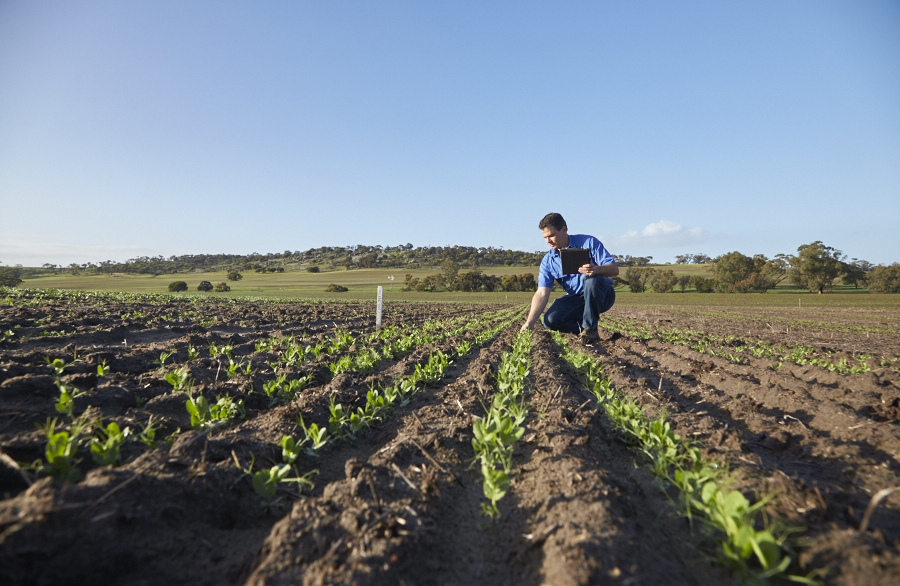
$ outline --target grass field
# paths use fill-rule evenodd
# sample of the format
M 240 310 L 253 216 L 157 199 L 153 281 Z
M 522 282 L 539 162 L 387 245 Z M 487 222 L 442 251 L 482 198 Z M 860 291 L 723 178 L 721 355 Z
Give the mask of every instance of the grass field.
M 227 293 L 200 293 L 195 288 L 203 280 L 214 283 L 227 281 L 225 272 L 192 273 L 156 276 L 119 274 L 90 276 L 50 275 L 26 279 L 20 286 L 28 288 L 47 288 L 136 293 L 166 293 L 170 281 L 184 280 L 190 290 L 179 295 L 192 295 L 226 297 L 251 297 L 289 299 L 332 299 L 361 300 L 374 299 L 378 285 L 384 286 L 385 299 L 397 301 L 490 303 L 507 301 L 527 303 L 531 299 L 532 293 L 401 292 L 407 272 L 418 278 L 437 273 L 435 269 L 394 270 L 390 269 L 360 269 L 314 273 L 298 272 L 268 273 L 244 272 L 241 281 L 228 282 L 232 290 Z M 900 295 L 867 294 L 866 290 L 837 285 L 832 292 L 820 295 L 789 286 L 780 286 L 776 290 L 763 294 L 699 294 L 689 289 L 685 292 L 634 294 L 622 287 L 617 289 L 617 306 L 633 306 L 778 307 L 783 308 L 798 307 L 897 309 L 900 305 Z M 487 267 L 482 270 L 487 274 L 502 275 L 529 273 L 537 275 L 537 267 L 514 267 Z M 658 265 L 657 268 L 670 268 L 678 274 L 709 275 L 704 265 Z M 328 293 L 324 290 L 332 283 L 345 286 L 350 290 L 343 293 Z

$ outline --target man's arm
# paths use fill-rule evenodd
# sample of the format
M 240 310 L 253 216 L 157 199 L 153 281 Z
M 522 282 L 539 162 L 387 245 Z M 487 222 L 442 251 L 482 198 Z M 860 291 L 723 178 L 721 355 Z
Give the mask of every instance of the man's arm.
M 528 317 L 524 325 L 522 326 L 520 332 L 532 328 L 545 308 L 549 299 L 551 292 L 551 287 L 538 287 L 533 297 Z
M 598 275 L 612 278 L 619 274 L 619 268 L 616 263 L 610 263 L 602 265 L 596 265 L 592 263 L 581 266 L 578 272 L 587 276 L 594 276 Z

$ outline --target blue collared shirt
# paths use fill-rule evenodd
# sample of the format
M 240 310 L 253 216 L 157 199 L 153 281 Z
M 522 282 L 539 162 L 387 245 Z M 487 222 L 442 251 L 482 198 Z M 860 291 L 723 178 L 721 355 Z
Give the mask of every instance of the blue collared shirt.
M 584 291 L 584 281 L 585 275 L 578 273 L 569 275 L 563 274 L 559 252 L 551 249 L 543 258 L 539 269 L 538 282 L 538 287 L 552 287 L 554 280 L 558 282 L 568 295 L 581 295 Z M 594 264 L 599 265 L 614 263 L 614 258 L 597 238 L 589 235 L 569 234 L 569 248 L 585 248 L 589 250 L 591 260 Z M 602 276 L 612 285 L 613 280 Z

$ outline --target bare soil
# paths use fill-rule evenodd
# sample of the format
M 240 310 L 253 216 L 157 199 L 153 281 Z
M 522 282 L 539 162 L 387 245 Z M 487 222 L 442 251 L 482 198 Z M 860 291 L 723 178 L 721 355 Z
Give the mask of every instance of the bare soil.
M 496 368 L 519 326 L 514 324 L 492 342 L 453 363 L 443 380 L 415 396 L 384 423 L 347 442 L 330 442 L 319 458 L 301 456 L 300 471 L 317 471 L 312 490 L 281 489 L 282 506 L 263 509 L 244 469 L 255 459 L 257 469 L 281 462 L 280 436 L 298 433 L 297 418 L 326 425 L 328 399 L 359 405 L 371 384 L 407 375 L 435 349 L 450 352 L 462 339 L 451 339 L 420 348 L 398 361 L 382 361 L 373 375 L 330 375 L 325 361 L 303 365 L 296 373 L 313 373 L 313 383 L 290 405 L 272 407 L 258 388 L 273 376 L 266 365 L 272 355 L 254 350 L 257 341 L 290 335 L 326 340 L 339 327 L 361 336 L 374 331 L 373 304 L 237 302 L 196 306 L 86 302 L 0 305 L 0 332 L 13 328 L 17 335 L 0 350 L 0 584 L 727 584 L 734 578 L 713 560 L 714 543 L 678 516 L 640 457 L 621 442 L 578 377 L 567 368 L 547 333 L 536 332 L 528 385 L 533 412 L 514 454 L 515 472 L 498 521 L 491 523 L 480 511 L 484 500 L 479 472 L 472 468 L 472 423 L 494 391 Z M 803 529 L 793 572 L 820 570 L 827 584 L 900 584 L 900 491 L 875 507 L 865 532 L 857 530 L 874 493 L 899 485 L 900 373 L 887 367 L 860 375 L 842 375 L 814 366 L 739 364 L 662 342 L 601 332 L 602 340 L 583 349 L 594 354 L 617 389 L 639 402 L 650 417 L 664 410 L 678 433 L 701 441 L 705 455 L 731 467 L 746 494 L 778 492 L 767 514 Z M 152 417 L 160 425 L 158 449 L 128 442 L 119 467 L 97 467 L 84 447 L 80 453 L 83 479 L 67 485 L 28 472 L 23 465 L 43 458 L 46 439 L 35 426 L 54 416 L 58 391 L 44 356 L 66 360 L 64 381 L 86 392 L 76 400 L 76 415 L 87 411 L 138 430 Z M 162 375 L 173 365 L 186 363 L 189 344 L 202 352 L 190 365 L 197 389 L 210 399 L 223 394 L 245 400 L 248 419 L 206 435 L 191 430 L 184 394 L 174 394 Z M 771 327 L 703 318 L 688 313 L 614 308 L 611 315 L 706 331 L 784 341 Z M 481 315 L 500 306 L 391 304 L 384 323 L 420 325 L 428 320 Z M 828 340 L 832 350 L 897 356 L 897 339 L 846 333 Z M 234 344 L 233 357 L 251 362 L 254 374 L 226 378 L 218 360 L 205 353 L 209 342 Z M 827 333 L 795 330 L 792 335 L 822 344 Z M 112 373 L 98 378 L 95 366 L 105 359 Z M 164 368 L 155 363 L 161 352 L 175 350 Z

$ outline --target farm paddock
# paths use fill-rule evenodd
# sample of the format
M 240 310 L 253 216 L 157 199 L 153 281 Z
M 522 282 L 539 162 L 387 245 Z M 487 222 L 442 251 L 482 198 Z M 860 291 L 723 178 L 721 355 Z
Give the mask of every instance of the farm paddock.
M 373 303 L 326 303 L 223 300 L 198 302 L 161 296 L 7 292 L 0 304 L 0 576 L 3 584 L 594 584 L 724 584 L 740 580 L 733 565 L 722 564 L 718 536 L 679 514 L 678 497 L 647 465 L 647 456 L 610 419 L 548 332 L 534 332 L 524 386 L 530 409 L 521 438 L 514 443 L 509 486 L 493 521 L 482 513 L 486 499 L 473 448 L 473 425 L 497 392 L 501 359 L 512 348 L 524 306 L 390 303 L 385 309 L 386 336 L 375 331 Z M 873 501 L 880 490 L 900 486 L 898 310 L 815 311 L 815 318 L 754 308 L 745 312 L 621 306 L 604 318 L 603 340 L 587 347 L 571 336 L 563 341 L 598 365 L 614 389 L 652 419 L 662 415 L 680 437 L 694 443 L 704 459 L 730 471 L 731 486 L 753 501 L 771 495 L 755 521 L 787 536 L 782 552 L 792 560 L 785 573 L 833 584 L 897 584 L 900 580 L 900 493 Z M 369 391 L 410 379 L 440 353 L 448 365 L 366 424 L 329 426 L 334 404 L 363 412 Z M 312 483 L 282 482 L 257 490 L 254 474 L 283 464 L 283 436 L 299 438 L 312 423 L 333 430 L 323 447 L 299 451 L 291 473 Z M 73 422 L 92 422 L 75 443 L 70 481 L 64 483 L 48 464 L 46 420 L 74 436 Z M 202 395 L 211 405 L 224 396 L 244 411 L 217 424 L 193 426 L 186 403 Z M 95 461 L 91 444 L 102 445 L 110 422 L 129 430 L 114 465 Z M 306 383 L 296 392 L 276 383 L 280 374 Z M 369 348 L 382 353 L 372 364 L 358 366 Z M 354 358 L 346 370 L 332 367 L 346 356 Z M 60 400 L 62 387 L 71 394 L 71 404 Z M 187 375 L 177 392 L 177 371 Z

